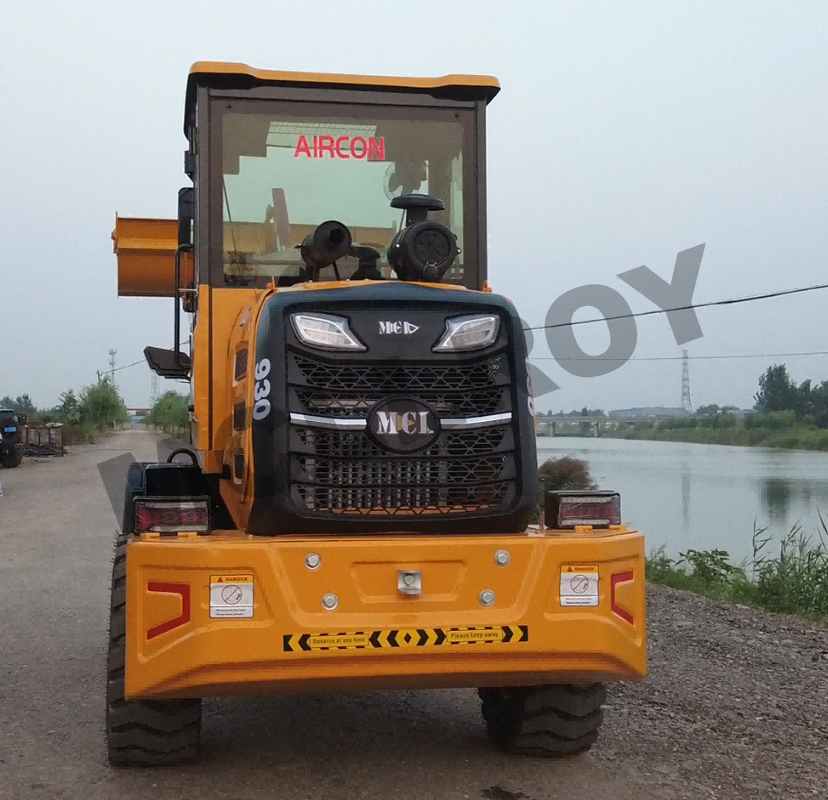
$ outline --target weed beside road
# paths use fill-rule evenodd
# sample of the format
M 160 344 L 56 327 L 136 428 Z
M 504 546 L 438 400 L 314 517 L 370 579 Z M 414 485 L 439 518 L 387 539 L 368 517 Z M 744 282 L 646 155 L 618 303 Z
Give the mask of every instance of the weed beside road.
M 778 544 L 778 553 L 772 554 L 774 544 L 764 528 L 754 528 L 752 557 L 740 565 L 732 564 L 728 553 L 723 550 L 686 550 L 676 560 L 666 555 L 662 546 L 646 559 L 646 577 L 651 582 L 693 592 L 718 599 L 728 600 L 775 612 L 795 614 L 828 621 L 828 527 L 820 514 L 820 526 L 814 537 L 807 535 L 799 524 L 795 525 Z

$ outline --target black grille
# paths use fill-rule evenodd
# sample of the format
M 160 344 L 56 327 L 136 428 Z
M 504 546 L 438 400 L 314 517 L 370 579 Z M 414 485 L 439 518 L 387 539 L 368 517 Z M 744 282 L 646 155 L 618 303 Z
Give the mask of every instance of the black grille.
M 414 397 L 429 404 L 441 417 L 474 416 L 494 413 L 501 409 L 504 392 L 502 388 L 484 390 L 475 390 L 464 392 L 457 392 L 422 390 L 408 392 Z M 370 392 L 352 392 L 343 390 L 336 392 L 296 389 L 296 396 L 303 411 L 310 414 L 325 416 L 364 416 L 371 407 L 381 400 L 386 398 L 388 394 L 380 391 Z
M 292 450 L 315 454 L 322 458 L 378 459 L 388 457 L 388 453 L 375 445 L 361 432 L 355 432 L 296 426 L 293 430 L 297 440 Z M 434 445 L 417 455 L 421 457 L 464 457 L 484 455 L 511 448 L 512 439 L 510 425 L 489 427 L 464 431 L 446 431 Z
M 290 426 L 290 468 L 291 496 L 298 511 L 344 515 L 448 515 L 504 509 L 514 503 L 517 490 L 515 441 L 511 422 L 490 427 L 443 430 L 435 442 L 425 450 L 409 455 L 390 453 L 372 442 L 364 430 L 328 428 L 304 424 Z M 317 417 L 366 419 L 367 412 L 380 401 L 403 395 L 428 404 L 441 420 L 484 416 L 512 410 L 512 384 L 506 356 L 485 357 L 459 363 L 361 363 L 322 360 L 311 353 L 292 351 L 288 353 L 288 400 L 290 412 Z
M 512 483 L 504 482 L 473 487 L 394 486 L 354 487 L 319 487 L 299 484 L 295 489 L 300 505 L 317 512 L 365 515 L 373 514 L 400 515 L 440 515 L 472 512 L 496 508 L 505 504 L 509 498 Z
M 429 486 L 433 484 L 480 483 L 491 482 L 505 477 L 503 472 L 510 467 L 508 456 L 490 456 L 482 458 L 460 460 L 422 459 L 366 460 L 320 459 L 313 457 L 300 457 L 296 460 L 301 473 L 298 479 L 311 483 L 333 487 L 394 487 Z
M 294 353 L 293 358 L 303 383 L 307 386 L 332 391 L 340 390 L 375 393 L 437 391 L 456 391 L 502 385 L 507 377 L 502 370 L 502 356 L 496 356 L 476 363 L 439 365 L 431 364 L 329 364 Z

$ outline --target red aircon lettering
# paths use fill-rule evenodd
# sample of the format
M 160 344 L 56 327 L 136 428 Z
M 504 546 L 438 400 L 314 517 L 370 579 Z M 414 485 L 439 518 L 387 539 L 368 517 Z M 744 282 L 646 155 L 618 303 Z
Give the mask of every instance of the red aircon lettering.
M 294 151 L 294 158 L 304 157 L 316 159 L 329 158 L 385 161 L 385 144 L 384 137 L 371 137 L 367 139 L 360 136 L 353 137 L 341 136 L 335 139 L 327 135 L 313 136 L 310 141 L 305 135 L 300 135 Z
M 385 156 L 384 138 L 382 137 L 376 139 L 372 137 L 368 142 L 368 160 L 384 160 Z
M 336 155 L 338 158 L 347 159 L 351 157 L 342 151 L 341 148 L 343 142 L 349 142 L 349 137 L 342 136 L 342 137 L 337 138 L 335 146 L 336 151 Z
M 320 158 L 324 157 L 325 152 L 328 152 L 332 158 L 335 157 L 334 146 L 334 138 L 327 135 L 317 137 L 319 141 L 319 156 Z

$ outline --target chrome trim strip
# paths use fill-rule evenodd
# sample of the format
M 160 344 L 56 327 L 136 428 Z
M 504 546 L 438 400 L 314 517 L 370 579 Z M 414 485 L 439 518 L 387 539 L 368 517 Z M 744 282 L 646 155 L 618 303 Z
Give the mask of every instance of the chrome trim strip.
M 512 412 L 504 412 L 500 413 L 482 416 L 463 418 L 450 418 L 441 420 L 441 427 L 446 430 L 469 429 L 493 426 L 509 422 L 512 420 Z
M 291 423 L 301 425 L 332 429 L 364 430 L 367 426 L 367 420 L 363 418 L 343 418 L 301 414 L 297 413 L 290 413 L 290 419 Z
M 363 418 L 331 417 L 290 413 L 290 423 L 308 426 L 332 429 L 363 430 L 367 427 L 367 420 Z M 488 427 L 510 422 L 512 418 L 512 412 L 502 412 L 495 414 L 464 418 L 449 418 L 440 420 L 441 428 L 445 430 L 458 430 Z

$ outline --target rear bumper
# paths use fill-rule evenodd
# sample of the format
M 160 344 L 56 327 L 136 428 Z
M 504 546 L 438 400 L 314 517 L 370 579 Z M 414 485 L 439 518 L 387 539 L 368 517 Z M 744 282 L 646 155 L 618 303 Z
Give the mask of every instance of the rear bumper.
M 429 537 L 267 538 L 230 534 L 174 539 L 135 539 L 127 547 L 127 611 L 126 696 L 131 698 L 511 685 L 641 679 L 646 673 L 643 535 L 621 530 L 563 535 L 560 531 L 509 536 Z M 397 590 L 399 570 L 421 570 L 422 595 L 408 597 Z M 322 607 L 322 597 L 336 594 L 337 606 L 331 612 Z M 492 606 L 481 606 L 480 593 L 488 589 L 496 596 Z M 304 561 L 309 553 L 318 554 L 321 564 L 312 571 Z M 494 560 L 499 549 L 509 552 L 509 564 L 501 567 Z

